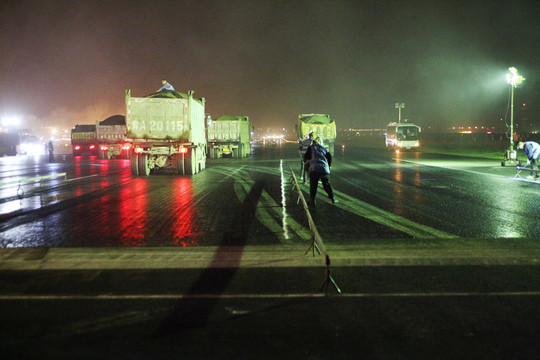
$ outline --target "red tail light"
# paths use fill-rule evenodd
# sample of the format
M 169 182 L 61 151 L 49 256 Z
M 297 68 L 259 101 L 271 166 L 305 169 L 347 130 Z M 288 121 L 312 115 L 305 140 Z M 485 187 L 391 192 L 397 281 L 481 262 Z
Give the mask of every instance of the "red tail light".
M 92 144 L 92 146 L 91 144 L 89 148 L 92 150 L 95 148 L 95 145 Z
M 180 148 L 179 146 L 179 152 L 182 153 L 187 153 L 187 148 L 181 146 Z
M 75 148 L 75 150 L 80 150 L 81 148 L 81 146 L 80 145 L 76 145 Z
M 131 147 L 131 145 L 129 144 L 125 144 L 122 146 L 122 150 L 129 150 Z
M 142 153 L 143 152 L 143 148 L 139 147 L 137 147 L 136 149 L 135 147 L 135 152 L 138 153 Z
M 106 146 L 102 146 L 101 145 L 100 150 L 105 151 L 109 150 L 108 149 L 108 147 Z

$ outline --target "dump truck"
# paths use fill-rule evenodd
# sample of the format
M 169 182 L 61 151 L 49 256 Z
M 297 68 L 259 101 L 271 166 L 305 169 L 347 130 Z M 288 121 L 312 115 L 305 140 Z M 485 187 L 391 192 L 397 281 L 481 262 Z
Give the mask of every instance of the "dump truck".
M 99 159 L 106 159 L 117 158 L 124 159 L 129 159 L 130 155 L 131 143 L 126 140 L 126 129 L 125 116 L 121 115 L 113 115 L 102 121 L 96 121 L 96 134 L 99 152 Z
M 317 139 L 317 136 L 324 146 L 329 150 L 332 155 L 334 154 L 334 144 L 336 137 L 336 125 L 334 120 L 330 118 L 330 116 L 326 114 L 300 114 L 298 117 L 298 121 L 296 125 L 296 130 L 299 142 L 305 139 L 310 132 L 314 132 Z
M 71 131 L 71 139 L 73 156 L 79 156 L 84 154 L 91 155 L 98 155 L 98 150 L 96 132 L 96 125 L 81 125 L 77 124 Z
M 214 120 L 209 121 L 207 130 L 208 134 L 208 152 L 211 158 L 218 158 L 229 157 L 240 158 L 249 157 L 251 150 L 251 136 L 253 129 L 248 116 L 222 116 Z
M 130 157 L 132 175 L 147 176 L 155 170 L 168 167 L 174 168 L 179 175 L 193 175 L 206 168 L 206 152 L 207 142 L 205 124 L 205 98 L 194 98 L 191 90 L 186 94 L 175 91 L 164 91 L 151 94 L 145 97 L 131 97 L 131 90 L 126 90 L 126 138 L 133 145 Z

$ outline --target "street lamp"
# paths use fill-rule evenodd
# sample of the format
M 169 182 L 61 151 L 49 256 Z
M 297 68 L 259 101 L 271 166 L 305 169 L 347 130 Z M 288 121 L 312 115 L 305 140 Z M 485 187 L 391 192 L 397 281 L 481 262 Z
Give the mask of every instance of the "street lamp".
M 398 110 L 398 123 L 402 122 L 401 121 L 401 109 L 405 108 L 405 103 L 395 103 L 395 108 L 399 109 Z
M 509 68 L 510 73 L 506 73 L 506 79 L 511 88 L 511 105 L 510 128 L 510 144 L 509 148 L 505 153 L 505 159 L 502 163 L 503 166 L 510 163 L 517 163 L 517 154 L 514 148 L 514 141 L 513 137 L 514 129 L 513 131 L 514 123 L 514 88 L 515 88 L 522 84 L 525 79 L 523 76 L 519 75 L 517 70 L 514 66 Z

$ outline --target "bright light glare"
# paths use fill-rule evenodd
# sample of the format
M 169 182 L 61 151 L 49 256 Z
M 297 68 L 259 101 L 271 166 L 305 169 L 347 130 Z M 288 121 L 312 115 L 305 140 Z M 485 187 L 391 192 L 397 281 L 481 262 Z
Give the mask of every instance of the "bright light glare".
M 15 116 L 7 116 L 2 118 L 2 125 L 6 127 L 11 126 L 16 126 L 20 125 L 21 122 L 19 117 Z
M 44 147 L 42 144 L 36 143 L 21 143 L 19 146 L 19 151 L 21 154 L 30 155 L 42 155 L 46 152 L 44 152 Z
M 517 70 L 514 66 L 509 68 L 510 74 L 506 74 L 506 79 L 508 84 L 513 85 L 511 86 L 516 87 L 522 84 L 522 83 L 525 79 L 523 76 L 519 75 Z

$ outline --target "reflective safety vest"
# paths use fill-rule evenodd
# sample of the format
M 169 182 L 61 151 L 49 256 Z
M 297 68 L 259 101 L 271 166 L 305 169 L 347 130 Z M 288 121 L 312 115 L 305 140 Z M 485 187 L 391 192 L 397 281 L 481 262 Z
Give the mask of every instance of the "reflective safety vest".
M 330 170 L 328 162 L 326 158 L 326 155 L 328 151 L 324 146 L 320 145 L 313 145 L 311 148 L 311 158 L 309 162 L 309 172 L 312 172 L 324 174 L 330 174 Z

